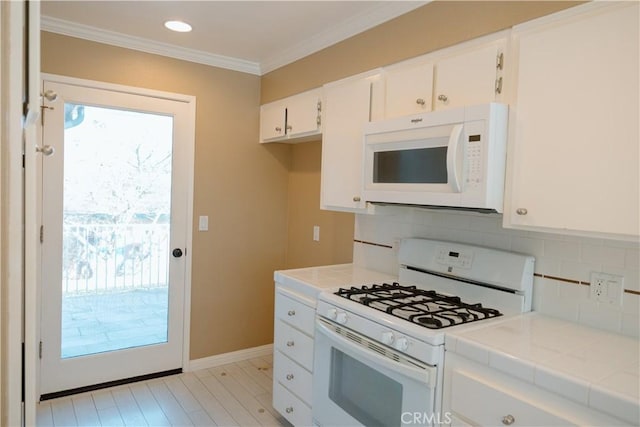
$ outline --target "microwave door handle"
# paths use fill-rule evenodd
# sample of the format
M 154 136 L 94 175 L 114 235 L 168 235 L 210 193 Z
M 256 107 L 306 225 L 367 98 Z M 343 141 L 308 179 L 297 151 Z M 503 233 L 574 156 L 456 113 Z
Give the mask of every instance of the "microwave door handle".
M 365 350 L 359 346 L 327 328 L 327 327 L 316 320 L 316 331 L 324 335 L 331 340 L 339 343 L 346 347 L 359 358 L 365 359 L 391 370 L 404 377 L 412 379 L 424 384 L 431 388 L 435 388 L 436 368 L 427 365 L 420 369 L 404 365 L 375 353 Z
M 448 180 L 453 189 L 453 191 L 458 193 L 461 192 L 461 180 L 463 172 L 462 169 L 462 162 L 457 162 L 460 157 L 459 152 L 461 148 L 461 140 L 463 128 L 463 124 L 459 124 L 454 126 L 449 138 L 447 154 L 447 164 Z

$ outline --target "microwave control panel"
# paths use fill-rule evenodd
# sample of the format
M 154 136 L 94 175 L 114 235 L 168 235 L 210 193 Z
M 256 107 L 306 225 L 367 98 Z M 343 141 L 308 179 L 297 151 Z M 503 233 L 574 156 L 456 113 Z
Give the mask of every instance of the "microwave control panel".
M 475 134 L 469 134 L 467 137 L 466 153 L 467 157 L 467 166 L 466 185 L 471 186 L 479 185 L 482 181 L 482 164 L 483 154 L 482 156 L 483 146 L 482 136 L 479 132 Z

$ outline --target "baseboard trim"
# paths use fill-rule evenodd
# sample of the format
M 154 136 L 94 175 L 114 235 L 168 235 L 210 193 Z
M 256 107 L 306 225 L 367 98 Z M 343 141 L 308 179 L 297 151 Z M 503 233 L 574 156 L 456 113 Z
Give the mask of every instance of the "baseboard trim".
M 261 346 L 255 347 L 203 358 L 191 360 L 187 369 L 187 371 L 193 371 L 210 368 L 222 365 L 236 362 L 258 357 L 266 356 L 273 353 L 273 343 Z

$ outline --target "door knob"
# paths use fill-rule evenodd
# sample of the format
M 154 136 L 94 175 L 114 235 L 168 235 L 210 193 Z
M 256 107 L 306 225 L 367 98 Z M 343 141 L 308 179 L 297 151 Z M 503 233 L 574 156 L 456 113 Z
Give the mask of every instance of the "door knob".
M 173 248 L 172 254 L 175 258 L 179 258 L 183 255 L 183 251 L 179 248 L 175 248 L 174 250 Z

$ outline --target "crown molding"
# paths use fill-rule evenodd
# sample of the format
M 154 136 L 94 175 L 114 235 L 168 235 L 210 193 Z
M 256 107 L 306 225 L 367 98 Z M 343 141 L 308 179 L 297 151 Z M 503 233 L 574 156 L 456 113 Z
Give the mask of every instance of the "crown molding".
M 268 58 L 261 63 L 225 56 L 155 41 L 149 39 L 133 36 L 43 15 L 41 19 L 41 30 L 92 41 L 207 65 L 251 74 L 260 76 L 360 33 L 424 5 L 433 0 L 424 1 L 396 1 L 386 2 L 375 8 L 328 28 L 316 35 L 301 41 L 292 47 L 284 50 Z
M 386 2 L 378 7 L 339 23 L 310 38 L 304 40 L 290 48 L 268 58 L 260 64 L 262 75 L 293 62 L 360 33 L 431 2 L 433 0 L 417 1 L 396 1 Z
M 116 46 L 164 56 L 201 64 L 237 71 L 257 75 L 262 75 L 259 63 L 196 50 L 115 32 L 46 16 L 41 16 L 41 30 Z

